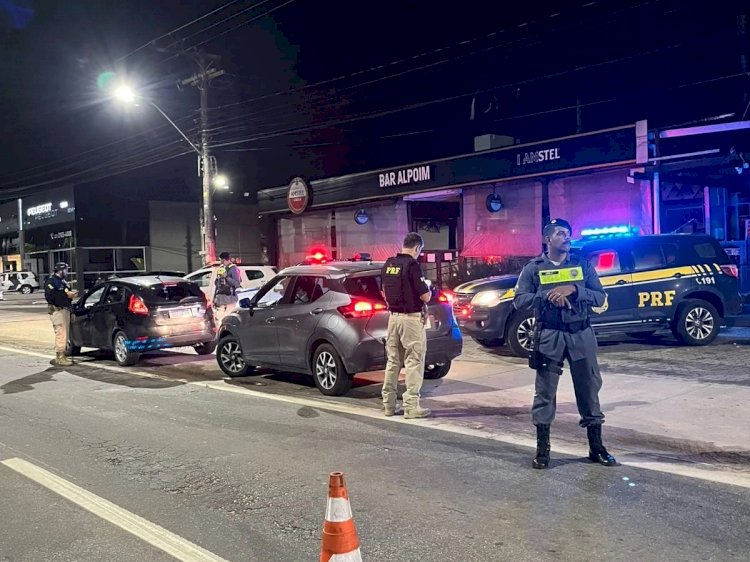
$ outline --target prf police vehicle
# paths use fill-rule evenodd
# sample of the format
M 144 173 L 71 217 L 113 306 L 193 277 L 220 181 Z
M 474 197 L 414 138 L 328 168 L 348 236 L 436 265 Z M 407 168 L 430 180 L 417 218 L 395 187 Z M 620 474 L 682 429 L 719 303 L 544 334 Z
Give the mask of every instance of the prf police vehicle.
M 603 236 L 576 241 L 571 251 L 588 259 L 596 268 L 608 297 L 601 309 L 594 309 L 591 321 L 597 335 L 625 333 L 632 337 L 647 339 L 658 330 L 669 329 L 678 341 L 686 345 L 697 346 L 709 344 L 717 335 L 721 324 L 742 311 L 742 301 L 739 293 L 738 270 L 719 243 L 708 235 Z M 517 356 L 527 356 L 531 348 L 534 320 L 532 311 L 516 311 L 513 306 L 514 290 L 518 275 L 504 275 L 474 281 L 460 285 L 455 289 L 454 312 L 462 330 L 483 346 L 494 347 L 506 344 Z

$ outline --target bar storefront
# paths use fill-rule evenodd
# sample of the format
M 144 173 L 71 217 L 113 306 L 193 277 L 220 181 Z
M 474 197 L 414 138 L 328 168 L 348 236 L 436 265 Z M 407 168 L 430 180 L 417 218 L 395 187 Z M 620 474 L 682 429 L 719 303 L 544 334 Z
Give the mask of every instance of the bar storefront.
M 646 122 L 530 144 L 523 144 L 405 166 L 307 182 L 297 177 L 289 185 L 260 191 L 258 195 L 259 212 L 275 222 L 277 235 L 277 261 L 280 268 L 301 262 L 315 250 L 334 258 L 348 258 L 358 253 L 369 253 L 374 260 L 383 260 L 398 251 L 405 232 L 416 231 L 424 237 L 426 245 L 422 258 L 426 275 L 443 286 L 453 286 L 464 280 L 518 270 L 526 260 L 540 252 L 542 223 L 551 216 L 567 217 L 573 222 L 577 237 L 582 230 L 624 225 L 644 233 L 653 233 L 652 181 L 633 179 L 631 171 L 636 164 L 647 160 Z

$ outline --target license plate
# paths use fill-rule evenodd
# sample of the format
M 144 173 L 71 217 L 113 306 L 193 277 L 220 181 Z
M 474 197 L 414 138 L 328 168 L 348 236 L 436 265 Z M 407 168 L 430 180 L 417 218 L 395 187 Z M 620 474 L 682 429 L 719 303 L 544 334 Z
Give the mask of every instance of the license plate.
M 180 310 L 175 310 L 169 311 L 169 318 L 181 318 L 190 317 L 194 315 L 192 309 L 182 309 Z

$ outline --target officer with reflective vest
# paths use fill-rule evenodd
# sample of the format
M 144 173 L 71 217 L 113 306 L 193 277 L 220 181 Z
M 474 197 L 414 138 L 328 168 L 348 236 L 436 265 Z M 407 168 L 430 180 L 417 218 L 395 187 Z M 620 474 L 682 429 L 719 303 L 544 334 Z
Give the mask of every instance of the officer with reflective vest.
M 68 264 L 59 261 L 54 267 L 54 273 L 45 281 L 45 299 L 48 304 L 48 309 L 55 335 L 55 344 L 56 358 L 53 363 L 59 366 L 72 366 L 74 361 L 67 355 L 68 335 L 70 320 L 70 309 L 72 300 L 78 296 L 78 291 L 74 291 L 65 279 L 69 268 Z
M 233 309 L 238 300 L 236 292 L 241 286 L 241 281 L 239 269 L 232 261 L 231 256 L 229 252 L 222 252 L 219 256 L 221 260 L 221 265 L 217 270 L 215 284 L 214 306 L 216 311 L 222 317 Z
M 400 371 L 404 366 L 406 375 L 406 390 L 403 395 L 403 411 L 405 419 L 425 418 L 431 414 L 430 410 L 420 406 L 420 391 L 423 383 L 426 348 L 426 306 L 432 295 L 424 279 L 417 257 L 421 254 L 425 242 L 418 233 L 408 233 L 404 239 L 401 253 L 386 260 L 382 270 L 382 289 L 390 311 L 386 343 L 387 362 L 382 393 L 385 415 L 392 416 L 397 414 L 397 388 Z
M 527 264 L 522 271 L 516 287 L 514 305 L 519 310 L 534 310 L 535 320 L 534 349 L 530 358 L 530 366 L 536 370 L 535 393 L 532 410 L 532 418 L 537 430 L 537 449 L 533 467 L 539 469 L 547 468 L 550 460 L 550 427 L 555 417 L 557 388 L 565 359 L 569 363 L 582 427 L 586 427 L 589 441 L 589 460 L 611 467 L 616 464 L 615 458 L 608 453 L 602 442 L 601 425 L 604 421 L 598 396 L 602 381 L 596 355 L 597 343 L 589 318 L 590 310 L 605 307 L 606 295 L 594 267 L 586 260 L 570 254 L 572 227 L 566 220 L 553 219 L 544 227 L 543 236 L 548 251 Z

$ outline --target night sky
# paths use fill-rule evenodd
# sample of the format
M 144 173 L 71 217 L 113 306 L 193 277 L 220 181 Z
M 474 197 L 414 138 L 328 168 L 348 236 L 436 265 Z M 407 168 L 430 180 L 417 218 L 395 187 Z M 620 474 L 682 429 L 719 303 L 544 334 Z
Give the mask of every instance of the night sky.
M 462 1 L 442 3 L 412 0 L 371 2 L 291 0 L 237 0 L 209 17 L 164 37 L 166 33 L 224 5 L 227 1 L 130 0 L 126 2 L 0 0 L 0 95 L 3 141 L 0 201 L 31 191 L 82 181 L 136 196 L 198 198 L 199 185 L 194 154 L 151 107 L 125 109 L 111 102 L 97 86 L 95 78 L 107 70 L 130 78 L 194 138 L 197 131 L 198 92 L 193 88 L 178 89 L 175 84 L 195 72 L 188 58 L 171 53 L 177 48 L 199 46 L 222 57 L 221 66 L 228 73 L 215 81 L 209 95 L 212 138 L 220 168 L 232 178 L 234 197 L 286 183 L 292 176 L 324 177 L 473 151 L 473 136 L 484 133 L 507 134 L 525 142 L 630 123 L 647 117 L 652 127 L 679 124 L 731 113 L 739 120 L 750 103 L 748 35 L 738 34 L 738 16 L 750 12 L 746 2 L 624 1 L 528 3 Z M 157 37 L 153 45 L 132 52 Z

